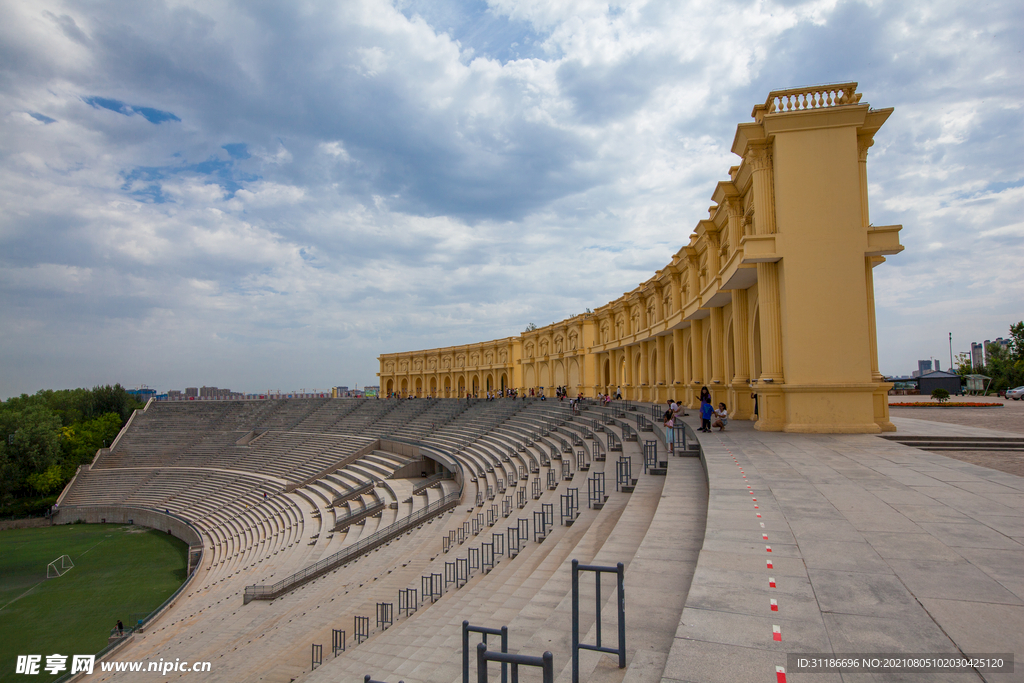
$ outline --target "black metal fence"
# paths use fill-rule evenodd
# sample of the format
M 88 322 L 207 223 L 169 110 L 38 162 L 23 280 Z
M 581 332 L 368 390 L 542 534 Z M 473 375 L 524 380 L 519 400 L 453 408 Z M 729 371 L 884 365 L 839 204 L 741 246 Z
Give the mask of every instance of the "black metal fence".
M 579 683 L 579 651 L 583 649 L 618 655 L 618 667 L 621 669 L 626 667 L 624 578 L 624 565 L 620 562 L 614 567 L 579 564 L 578 560 L 572 559 L 572 683 Z M 579 571 L 595 572 L 595 583 L 596 593 L 595 597 L 596 613 L 595 619 L 596 637 L 596 644 L 580 644 L 579 623 Z M 617 580 L 617 601 L 618 643 L 616 648 L 602 647 L 602 618 L 601 573 L 615 573 Z

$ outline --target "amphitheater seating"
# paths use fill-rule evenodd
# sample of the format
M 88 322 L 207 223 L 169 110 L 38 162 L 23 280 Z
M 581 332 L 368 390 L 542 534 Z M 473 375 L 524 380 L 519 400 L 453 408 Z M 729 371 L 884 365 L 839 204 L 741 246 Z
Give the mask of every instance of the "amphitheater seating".
M 662 585 L 671 593 L 669 616 L 683 610 L 678 583 L 693 548 L 675 548 L 669 558 L 650 531 L 679 523 L 678 499 L 707 507 L 691 484 L 700 481 L 696 459 L 665 477 L 641 477 L 633 494 L 615 493 L 613 464 L 593 460 L 590 448 L 593 439 L 608 439 L 556 401 L 462 400 L 364 401 L 312 399 L 285 401 L 244 401 L 154 405 L 136 417 L 115 448 L 84 470 L 62 499 L 62 506 L 126 504 L 168 510 L 191 520 L 205 536 L 203 564 L 182 601 L 156 622 L 146 638 L 131 645 L 132 658 L 175 657 L 213 661 L 239 679 L 353 680 L 367 673 L 408 681 L 458 681 L 461 676 L 460 622 L 511 626 L 516 650 L 538 654 L 545 649 L 567 650 L 568 561 L 630 564 L 637 557 L 646 571 L 629 579 Z M 455 480 L 394 479 L 409 458 L 376 450 L 331 473 L 306 481 L 376 439 L 389 436 L 441 449 L 458 461 L 464 477 L 461 506 L 269 603 L 242 605 L 241 593 L 246 585 L 274 583 L 459 489 Z M 445 566 L 500 533 L 505 541 L 521 517 L 533 531 L 535 516 L 547 504 L 555 522 L 542 543 L 528 537 L 513 560 L 506 549 L 488 574 L 473 568 L 469 582 L 458 591 L 451 585 L 433 606 L 418 597 L 419 610 L 355 647 L 351 624 L 356 615 L 374 617 L 377 603 L 396 603 L 399 589 L 420 588 L 422 575 L 445 574 Z M 647 652 L 641 639 L 658 639 L 636 616 L 628 651 L 638 664 L 630 680 L 653 680 L 642 673 L 662 661 L 672 642 Z M 309 643 L 330 644 L 332 627 L 348 631 L 349 651 L 309 673 Z M 587 478 L 604 472 L 608 501 L 601 510 L 587 508 Z M 577 489 L 581 509 L 570 527 L 560 525 L 560 503 L 571 487 Z M 562 481 L 560 460 L 549 460 L 552 447 L 569 462 L 573 480 Z M 626 442 L 624 450 L 639 470 L 639 443 Z M 576 451 L 583 451 L 591 472 L 577 472 Z M 574 434 L 585 439 L 563 455 L 562 440 L 572 444 Z M 585 660 L 588 673 L 600 666 L 597 656 Z M 551 471 L 558 475 L 554 490 L 546 485 Z M 447 538 L 463 538 L 444 554 Z M 199 632 L 218 634 L 213 640 L 195 636 Z M 605 428 L 621 436 L 621 424 Z M 583 623 L 584 631 L 594 626 L 590 616 Z M 676 563 L 670 571 L 658 563 Z

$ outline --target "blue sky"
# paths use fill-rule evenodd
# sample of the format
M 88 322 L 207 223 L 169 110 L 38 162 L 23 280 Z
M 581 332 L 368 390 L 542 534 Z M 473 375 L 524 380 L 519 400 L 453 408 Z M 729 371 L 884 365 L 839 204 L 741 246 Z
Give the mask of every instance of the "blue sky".
M 774 87 L 853 80 L 873 107 L 896 107 L 868 157 L 873 223 L 902 223 L 906 251 L 875 270 L 881 370 L 908 373 L 920 358 L 948 359 L 947 332 L 954 332 L 954 352 L 1002 334 L 1024 315 L 1024 37 L 1020 3 L 772 2 L 607 2 L 535 0 L 444 2 L 422 0 L 267 3 L 70 3 L 32 0 L 0 6 L 0 395 L 111 382 L 164 389 L 207 384 L 244 390 L 317 388 L 375 383 L 376 354 L 499 338 L 607 303 L 669 261 L 705 213 L 715 184 L 737 160 L 729 150 L 735 128 Z

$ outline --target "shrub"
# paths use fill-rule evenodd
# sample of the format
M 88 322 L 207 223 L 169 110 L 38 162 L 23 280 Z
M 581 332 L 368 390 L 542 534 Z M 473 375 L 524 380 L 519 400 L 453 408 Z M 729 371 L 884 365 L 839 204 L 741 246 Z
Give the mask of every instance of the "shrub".
M 932 391 L 931 395 L 931 399 L 936 400 L 940 403 L 944 403 L 948 401 L 950 396 L 949 392 L 946 390 L 941 388 L 937 388 Z

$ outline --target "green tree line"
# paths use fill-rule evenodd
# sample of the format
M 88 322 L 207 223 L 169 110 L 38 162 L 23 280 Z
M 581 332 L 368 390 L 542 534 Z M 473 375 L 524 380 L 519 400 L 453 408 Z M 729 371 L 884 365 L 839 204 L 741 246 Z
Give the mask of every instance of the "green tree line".
M 110 444 L 135 409 L 144 405 L 119 385 L 66 390 L 42 390 L 33 395 L 23 394 L 0 403 L 0 514 L 7 516 L 21 512 L 36 512 L 31 508 L 45 507 L 73 476 L 78 466 L 92 461 L 97 450 Z M 36 505 L 23 505 L 30 500 Z
M 988 390 L 992 393 L 1024 385 L 1024 320 L 1010 326 L 1010 343 L 1008 347 L 993 343 L 987 346 L 987 362 L 982 366 L 973 366 L 970 354 L 959 354 L 956 360 L 957 372 L 962 376 L 969 374 L 982 374 L 992 379 Z

